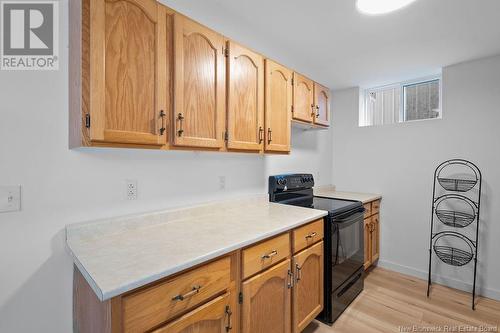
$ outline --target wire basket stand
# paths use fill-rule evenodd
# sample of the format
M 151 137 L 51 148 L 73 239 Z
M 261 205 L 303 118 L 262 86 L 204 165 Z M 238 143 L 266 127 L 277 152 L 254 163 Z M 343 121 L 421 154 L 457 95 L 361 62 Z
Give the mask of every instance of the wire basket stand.
M 472 309 L 475 310 L 477 261 L 479 234 L 480 208 L 482 177 L 480 170 L 474 163 L 463 159 L 451 159 L 442 163 L 436 168 L 434 173 L 433 196 L 430 232 L 427 297 L 429 297 L 431 284 L 432 252 L 443 262 L 449 265 L 460 267 L 474 261 L 474 271 L 472 293 Z M 446 171 L 458 166 L 468 172 L 457 176 L 446 175 Z M 447 208 L 445 203 L 458 202 L 464 207 L 460 210 Z M 469 226 L 473 228 L 473 236 L 469 237 L 460 231 Z M 444 190 L 444 194 L 438 195 L 437 184 Z M 449 240 L 462 245 L 461 247 L 449 245 Z M 436 232 L 439 222 L 445 230 Z M 469 192 L 476 188 L 478 192 Z

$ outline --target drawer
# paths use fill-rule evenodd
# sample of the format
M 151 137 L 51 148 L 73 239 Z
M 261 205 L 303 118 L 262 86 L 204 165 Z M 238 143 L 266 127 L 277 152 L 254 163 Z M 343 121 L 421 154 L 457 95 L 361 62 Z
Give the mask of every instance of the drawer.
M 370 216 L 372 215 L 371 208 L 372 210 L 372 206 L 371 202 L 369 203 L 367 203 L 363 205 L 365 210 L 364 215 L 365 218 Z
M 244 279 L 269 267 L 290 256 L 290 237 L 289 233 L 286 233 L 245 249 L 242 252 L 243 274 L 243 279 Z
M 232 310 L 229 306 L 230 302 L 230 297 L 229 293 L 226 293 L 184 315 L 178 319 L 152 332 L 153 333 L 193 332 L 215 332 L 219 333 L 224 332 L 229 332 L 228 328 L 232 326 L 231 317 L 233 308 Z
M 293 239 L 294 253 L 296 253 L 309 246 L 323 239 L 324 235 L 324 231 L 323 218 L 314 222 L 301 227 L 294 230 L 292 234 Z
M 170 319 L 174 316 L 203 302 L 213 296 L 229 288 L 231 277 L 230 273 L 231 265 L 230 257 L 226 257 L 182 274 L 167 281 L 140 290 L 122 298 L 123 320 L 124 332 L 144 332 Z
M 376 200 L 372 202 L 371 209 L 371 213 L 373 214 L 375 214 L 379 213 L 380 209 L 380 200 Z

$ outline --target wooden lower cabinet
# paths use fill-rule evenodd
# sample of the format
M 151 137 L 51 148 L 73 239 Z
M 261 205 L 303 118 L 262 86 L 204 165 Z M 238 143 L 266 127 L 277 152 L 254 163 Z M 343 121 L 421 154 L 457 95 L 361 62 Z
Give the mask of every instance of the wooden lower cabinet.
M 297 254 L 293 257 L 293 266 L 295 279 L 295 283 L 293 287 L 293 333 L 299 333 L 323 310 L 323 265 L 324 251 L 323 242 L 319 242 Z
M 364 266 L 365 270 L 367 269 L 379 259 L 380 253 L 380 221 L 379 216 L 380 200 L 377 200 L 364 204 L 365 209 L 364 230 Z
M 242 284 L 242 291 L 243 299 L 241 311 L 242 329 L 242 333 L 289 333 L 291 322 L 291 291 L 293 280 L 290 264 L 290 258 L 283 262 L 249 279 Z
M 371 242 L 371 259 L 372 263 L 378 260 L 380 252 L 379 244 L 380 242 L 380 235 L 379 231 L 380 227 L 379 220 L 379 215 L 375 214 L 372 218 Z
M 233 323 L 232 318 L 233 312 L 236 307 L 234 303 L 234 297 L 231 297 L 230 293 L 226 293 L 186 314 L 178 319 L 167 325 L 152 332 L 155 333 L 193 333 L 197 332 L 202 333 L 226 333 L 231 331 Z
M 371 217 L 364 219 L 364 265 L 365 271 L 371 264 Z
M 219 258 L 101 302 L 75 265 L 74 286 L 74 331 L 81 333 L 137 333 L 148 332 L 163 333 L 299 333 L 323 310 L 323 264 L 324 252 L 322 228 L 324 220 L 316 220 L 306 225 L 238 250 Z M 301 238 L 313 239 L 304 243 Z M 264 263 L 257 266 L 257 260 Z

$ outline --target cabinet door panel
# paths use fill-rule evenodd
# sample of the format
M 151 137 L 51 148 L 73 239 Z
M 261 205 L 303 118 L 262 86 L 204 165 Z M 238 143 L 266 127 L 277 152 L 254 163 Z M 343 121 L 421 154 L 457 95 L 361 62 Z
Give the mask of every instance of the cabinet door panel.
M 228 293 L 227 294 L 220 296 L 204 305 L 201 306 L 181 317 L 173 322 L 161 328 L 154 331 L 154 333 L 226 333 L 231 331 L 226 329 L 232 326 L 230 317 L 235 308 L 232 295 Z
M 371 217 L 369 218 L 364 219 L 364 268 L 367 269 L 371 264 L 371 243 L 372 239 L 371 234 L 371 221 L 372 221 Z
M 293 261 L 293 265 L 296 282 L 293 289 L 293 333 L 299 333 L 322 311 L 323 307 L 323 242 L 320 242 L 294 256 Z
M 379 230 L 380 228 L 379 219 L 379 215 L 377 214 L 373 216 L 372 217 L 372 223 L 371 244 L 371 261 L 372 263 L 378 260 L 380 251 L 379 246 L 379 242 L 380 234 Z
M 293 119 L 299 121 L 311 123 L 313 121 L 314 107 L 314 91 L 313 82 L 307 78 L 297 73 L 294 73 L 293 98 Z
M 229 149 L 251 150 L 262 150 L 264 135 L 263 131 L 264 93 L 264 65 L 262 56 L 245 48 L 238 44 L 231 41 L 228 41 L 228 99 L 228 142 L 227 144 Z
M 329 89 L 317 83 L 314 83 L 314 102 L 316 110 L 316 114 L 314 116 L 314 123 L 325 126 L 329 126 L 330 116 L 330 109 L 331 97 L 330 99 L 331 94 Z
M 244 282 L 242 286 L 243 297 L 242 312 L 242 333 L 290 333 L 291 319 L 290 302 L 291 298 L 290 279 L 290 261 L 289 259 Z
M 157 65 L 168 55 L 159 46 L 165 38 L 164 19 L 158 19 L 156 2 L 149 0 L 91 0 L 90 18 L 92 25 L 90 44 L 90 105 L 91 121 L 90 136 L 92 141 L 123 143 L 160 145 L 166 143 L 166 134 L 159 132 L 162 125 L 161 110 L 165 108 L 164 100 L 160 100 L 158 86 L 162 85 L 166 77 L 158 74 L 165 67 Z
M 265 110 L 265 150 L 275 152 L 290 152 L 291 128 L 292 87 L 292 80 L 293 72 L 286 68 L 266 58 L 265 83 L 265 101 L 266 105 Z
M 223 136 L 225 105 L 225 78 L 225 67 L 223 51 L 224 41 L 222 36 L 178 14 L 174 18 L 175 29 L 175 103 L 173 119 L 174 127 L 174 145 L 197 147 L 218 148 L 223 147 Z

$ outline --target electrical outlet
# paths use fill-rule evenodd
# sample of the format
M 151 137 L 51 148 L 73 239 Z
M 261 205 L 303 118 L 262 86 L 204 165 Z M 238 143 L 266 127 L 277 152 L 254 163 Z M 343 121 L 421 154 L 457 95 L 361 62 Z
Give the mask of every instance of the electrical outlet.
M 219 176 L 219 190 L 225 190 L 226 186 L 226 177 L 224 176 Z
M 19 185 L 17 186 L 0 186 L 0 212 L 6 212 L 21 211 L 21 186 Z
M 137 184 L 137 180 L 126 180 L 126 198 L 129 200 L 136 200 L 137 198 L 137 190 L 138 192 Z

